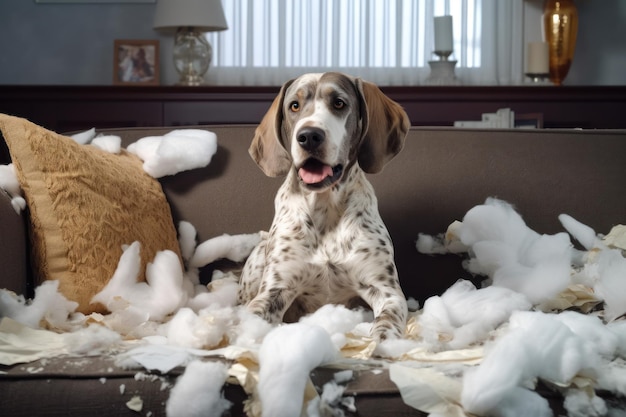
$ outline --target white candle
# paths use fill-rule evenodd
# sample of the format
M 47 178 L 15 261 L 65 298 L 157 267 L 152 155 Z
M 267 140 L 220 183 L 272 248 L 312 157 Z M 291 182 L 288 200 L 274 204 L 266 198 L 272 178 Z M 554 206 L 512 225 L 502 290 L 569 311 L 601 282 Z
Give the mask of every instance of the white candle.
M 448 15 L 442 16 L 434 17 L 434 24 L 435 32 L 434 30 L 435 40 L 435 51 L 446 51 L 453 52 L 453 37 L 452 20 L 452 16 Z
M 549 73 L 549 53 L 548 44 L 545 42 L 529 42 L 527 46 L 527 68 L 526 73 L 531 74 L 545 74 Z

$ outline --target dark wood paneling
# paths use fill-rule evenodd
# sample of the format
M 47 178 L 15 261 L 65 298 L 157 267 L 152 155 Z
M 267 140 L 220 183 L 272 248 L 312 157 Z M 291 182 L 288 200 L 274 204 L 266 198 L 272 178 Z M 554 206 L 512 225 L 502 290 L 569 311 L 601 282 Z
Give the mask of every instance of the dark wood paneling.
M 174 86 L 154 87 L 94 86 L 0 86 L 0 112 L 22 116 L 53 130 L 60 131 L 83 130 L 91 127 L 162 126 L 233 123 L 258 123 L 278 92 L 280 87 L 178 87 Z M 509 107 L 518 114 L 529 113 L 543 115 L 544 127 L 587 128 L 626 128 L 626 86 L 562 87 L 424 87 L 420 86 L 400 87 L 380 87 L 389 96 L 404 106 L 413 125 L 430 126 L 450 126 L 457 120 L 480 120 L 482 113 L 493 112 L 500 108 Z

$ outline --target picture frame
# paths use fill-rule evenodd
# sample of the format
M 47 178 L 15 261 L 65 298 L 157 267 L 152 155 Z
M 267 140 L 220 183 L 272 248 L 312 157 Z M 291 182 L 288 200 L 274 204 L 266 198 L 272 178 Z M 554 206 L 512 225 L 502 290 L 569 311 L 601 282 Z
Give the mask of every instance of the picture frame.
M 117 39 L 114 42 L 113 69 L 113 85 L 147 86 L 160 85 L 159 46 L 159 40 L 139 40 Z

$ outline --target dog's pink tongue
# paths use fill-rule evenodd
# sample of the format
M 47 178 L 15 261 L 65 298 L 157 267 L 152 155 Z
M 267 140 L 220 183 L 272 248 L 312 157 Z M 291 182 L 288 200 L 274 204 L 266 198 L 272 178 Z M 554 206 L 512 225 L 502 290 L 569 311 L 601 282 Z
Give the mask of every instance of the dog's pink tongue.
M 326 177 L 334 175 L 330 166 L 319 163 L 306 163 L 299 171 L 299 175 L 303 182 L 307 184 L 314 184 L 323 181 Z

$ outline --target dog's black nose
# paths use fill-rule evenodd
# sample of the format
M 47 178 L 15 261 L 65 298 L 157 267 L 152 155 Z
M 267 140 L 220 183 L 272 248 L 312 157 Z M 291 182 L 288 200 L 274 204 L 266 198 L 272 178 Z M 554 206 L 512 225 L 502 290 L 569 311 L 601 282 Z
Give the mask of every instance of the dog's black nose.
M 313 127 L 303 127 L 299 132 L 297 136 L 297 140 L 300 146 L 304 149 L 308 151 L 314 150 L 320 146 L 324 141 L 325 139 L 325 134 L 323 130 L 319 128 Z

